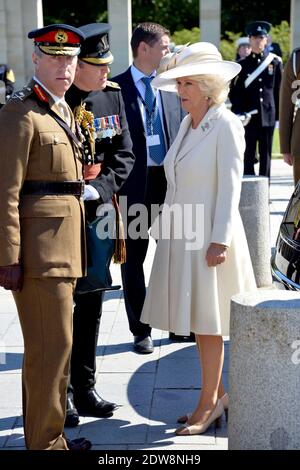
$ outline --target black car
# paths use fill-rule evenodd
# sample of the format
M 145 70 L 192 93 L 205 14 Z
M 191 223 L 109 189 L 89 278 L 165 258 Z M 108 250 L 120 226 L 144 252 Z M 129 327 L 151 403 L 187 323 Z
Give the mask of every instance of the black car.
M 275 253 L 272 257 L 271 262 L 272 273 L 275 280 L 279 282 L 286 289 L 300 291 L 300 181 L 296 187 L 291 197 L 282 221 L 281 223 L 277 240 Z

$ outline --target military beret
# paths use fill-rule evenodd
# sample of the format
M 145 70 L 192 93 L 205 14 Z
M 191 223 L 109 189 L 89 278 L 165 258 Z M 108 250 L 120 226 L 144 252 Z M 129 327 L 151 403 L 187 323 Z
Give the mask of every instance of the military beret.
M 80 29 L 86 37 L 82 45 L 79 57 L 81 60 L 92 65 L 96 65 L 98 66 L 111 64 L 113 61 L 113 56 L 110 51 L 109 46 L 108 36 L 108 32 L 111 28 L 111 25 L 107 23 L 93 23 L 80 26 Z
M 256 21 L 247 25 L 245 30 L 247 35 L 250 36 L 267 36 L 271 28 L 271 24 L 269 22 L 263 21 Z
M 43 53 L 51 55 L 63 55 L 74 56 L 79 54 L 81 44 L 85 37 L 84 33 L 79 29 L 69 25 L 61 24 L 52 24 L 41 28 L 33 30 L 28 33 L 28 38 L 34 39 L 34 44 L 38 46 Z

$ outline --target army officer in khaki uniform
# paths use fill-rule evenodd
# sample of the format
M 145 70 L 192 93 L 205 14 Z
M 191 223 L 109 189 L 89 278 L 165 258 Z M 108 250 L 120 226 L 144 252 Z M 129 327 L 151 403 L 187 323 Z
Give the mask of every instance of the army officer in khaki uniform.
M 279 124 L 280 146 L 284 161 L 288 164 L 293 166 L 294 181 L 296 185 L 300 178 L 300 116 L 299 112 L 300 100 L 300 91 L 299 87 L 300 71 L 300 48 L 296 48 L 292 53 L 284 68 L 283 78 L 281 83 L 279 107 Z
M 1 145 L 0 168 L 0 286 L 12 290 L 17 307 L 24 339 L 23 384 L 23 412 L 26 447 L 30 449 L 73 450 L 90 448 L 91 443 L 83 438 L 75 441 L 67 441 L 63 434 L 66 400 L 66 391 L 72 340 L 72 301 L 75 282 L 84 272 L 82 228 L 84 222 L 81 194 L 83 189 L 80 144 L 73 132 L 75 128 L 72 114 L 64 100 L 64 94 L 73 82 L 81 40 L 85 37 L 80 31 L 67 25 L 52 25 L 30 32 L 27 37 L 34 39 L 33 61 L 35 66 L 35 74 L 29 85 L 13 96 L 0 112 L 0 139 Z

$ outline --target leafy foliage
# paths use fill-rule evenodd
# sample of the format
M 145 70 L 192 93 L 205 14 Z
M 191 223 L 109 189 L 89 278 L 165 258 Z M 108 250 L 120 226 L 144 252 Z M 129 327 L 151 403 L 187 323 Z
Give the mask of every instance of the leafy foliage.
M 289 35 L 290 31 L 288 22 L 290 1 L 283 1 L 274 8 L 274 0 L 230 0 L 221 0 L 222 35 L 220 47 L 223 57 L 227 60 L 234 60 L 236 55 L 236 48 L 235 43 L 237 38 L 245 35 L 245 25 L 253 20 L 263 19 L 269 21 L 274 25 L 271 30 L 273 41 L 279 43 L 283 52 L 283 61 L 285 62 L 289 55 Z M 194 43 L 200 40 L 199 19 L 199 0 L 132 0 L 132 19 L 134 28 L 139 22 L 148 21 L 158 22 L 168 28 L 172 34 L 172 40 L 176 44 Z M 91 22 L 108 22 L 107 5 L 107 0 L 63 0 L 43 0 L 44 18 L 45 24 L 54 23 L 65 23 L 77 26 Z

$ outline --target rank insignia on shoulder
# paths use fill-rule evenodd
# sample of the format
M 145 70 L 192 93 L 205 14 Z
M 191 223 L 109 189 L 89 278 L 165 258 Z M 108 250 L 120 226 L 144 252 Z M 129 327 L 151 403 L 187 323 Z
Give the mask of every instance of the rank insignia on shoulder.
M 107 86 L 112 88 L 120 90 L 121 88 L 119 84 L 115 82 L 111 81 L 107 81 Z
M 97 138 L 100 139 L 107 138 L 111 138 L 115 136 L 115 135 L 119 135 L 122 134 L 121 124 L 120 123 L 119 116 L 117 115 L 110 115 L 112 116 L 107 116 L 94 119 L 94 126 Z
M 27 85 L 20 90 L 14 93 L 9 100 L 10 101 L 23 101 L 33 93 L 33 89 Z

